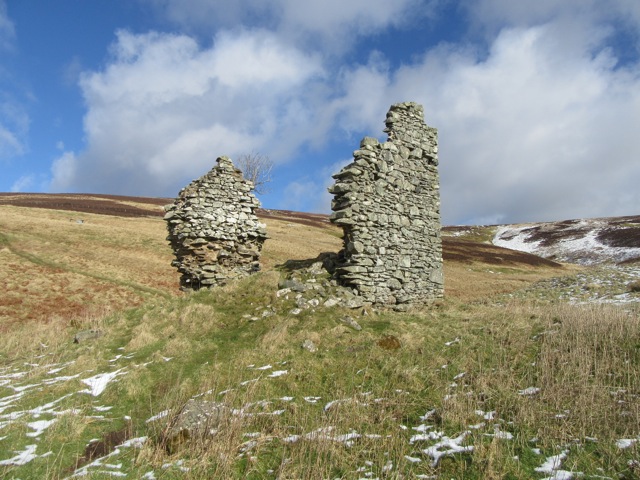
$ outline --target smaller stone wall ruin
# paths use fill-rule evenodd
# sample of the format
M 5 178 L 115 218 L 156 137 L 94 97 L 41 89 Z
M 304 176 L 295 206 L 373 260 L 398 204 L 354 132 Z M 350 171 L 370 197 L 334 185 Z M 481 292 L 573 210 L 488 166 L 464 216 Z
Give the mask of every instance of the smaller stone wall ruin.
M 332 177 L 337 181 L 329 190 L 334 196 L 331 221 L 343 228 L 345 247 L 341 252 L 336 275 L 342 285 L 354 288 L 366 301 L 378 304 L 392 304 L 422 303 L 443 296 L 442 252 L 440 232 L 440 199 L 439 195 L 437 130 L 426 125 L 422 106 L 412 102 L 393 104 L 387 114 L 385 131 L 389 140 L 381 144 L 376 138 L 365 137 L 354 154 L 354 161 Z
M 244 277 L 259 270 L 259 258 L 263 243 L 267 237 L 264 225 L 260 223 L 254 212 L 261 204 L 252 192 L 253 184 L 244 179 L 240 170 L 236 169 L 229 158 L 222 156 L 217 159 L 217 165 L 210 171 L 181 190 L 174 203 L 165 207 L 169 241 L 176 258 L 172 263 L 182 275 L 180 282 L 183 289 L 196 289 L 226 284 L 231 279 Z

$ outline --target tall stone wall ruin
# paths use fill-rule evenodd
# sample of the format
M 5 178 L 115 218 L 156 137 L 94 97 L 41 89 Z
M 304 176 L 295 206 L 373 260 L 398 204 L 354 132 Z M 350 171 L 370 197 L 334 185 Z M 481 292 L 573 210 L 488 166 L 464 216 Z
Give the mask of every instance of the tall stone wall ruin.
M 225 284 L 232 279 L 244 277 L 259 270 L 259 258 L 263 243 L 267 237 L 264 225 L 260 223 L 254 212 L 261 204 L 252 192 L 253 184 L 244 179 L 240 170 L 236 169 L 230 159 L 224 156 L 217 159 L 217 165 L 210 171 L 181 190 L 174 203 L 165 207 L 169 241 L 176 258 L 172 263 L 182 275 L 180 281 L 182 289 L 195 289 Z
M 438 163 L 437 130 L 426 125 L 422 106 L 412 102 L 393 104 L 386 116 L 387 142 L 381 143 L 375 138 L 365 137 L 354 154 L 354 161 L 332 177 L 337 181 L 329 190 L 334 196 L 331 221 L 344 229 L 344 245 L 336 275 L 342 284 L 356 289 L 365 301 L 378 304 L 392 304 L 423 303 L 443 295 L 443 284 Z

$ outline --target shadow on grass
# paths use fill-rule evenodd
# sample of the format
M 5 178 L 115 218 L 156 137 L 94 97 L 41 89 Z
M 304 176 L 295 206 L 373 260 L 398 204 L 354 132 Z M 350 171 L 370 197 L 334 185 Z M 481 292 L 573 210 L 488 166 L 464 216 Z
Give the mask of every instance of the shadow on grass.
M 322 269 L 326 270 L 329 274 L 333 275 L 339 263 L 341 256 L 335 252 L 322 252 L 316 258 L 297 260 L 288 260 L 281 264 L 275 265 L 277 270 L 291 274 L 305 270 L 315 269 L 312 267 L 318 263 L 318 270 Z

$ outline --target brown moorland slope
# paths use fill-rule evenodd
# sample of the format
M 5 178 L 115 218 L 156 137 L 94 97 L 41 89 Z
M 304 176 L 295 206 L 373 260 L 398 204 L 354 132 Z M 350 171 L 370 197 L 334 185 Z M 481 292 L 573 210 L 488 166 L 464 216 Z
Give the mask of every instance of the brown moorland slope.
M 162 207 L 171 199 L 79 194 L 0 194 L 0 280 L 6 289 L 0 300 L 0 329 L 5 330 L 13 323 L 30 320 L 47 321 L 63 318 L 69 320 L 90 316 L 103 316 L 104 312 L 139 305 L 151 296 L 180 296 L 177 272 L 171 267 L 172 255 L 167 243 Z M 513 291 L 541 279 L 561 275 L 569 268 L 533 255 L 457 238 L 443 237 L 447 298 L 465 301 Z M 336 252 L 342 247 L 341 230 L 330 224 L 327 215 L 261 209 L 258 216 L 267 224 L 270 239 L 265 243 L 262 260 L 264 270 L 271 270 L 289 260 L 313 259 L 323 252 Z

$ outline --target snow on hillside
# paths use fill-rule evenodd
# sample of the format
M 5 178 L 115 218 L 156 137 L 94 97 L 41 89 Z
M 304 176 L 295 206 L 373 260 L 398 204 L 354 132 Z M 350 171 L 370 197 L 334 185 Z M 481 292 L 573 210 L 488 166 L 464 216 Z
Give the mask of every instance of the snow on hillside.
M 640 216 L 630 217 L 588 219 L 530 224 L 507 225 L 498 227 L 493 239 L 493 245 L 530 253 L 558 261 L 586 265 L 609 263 L 619 263 L 640 258 Z

